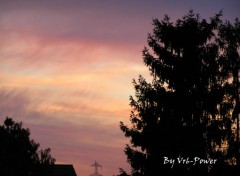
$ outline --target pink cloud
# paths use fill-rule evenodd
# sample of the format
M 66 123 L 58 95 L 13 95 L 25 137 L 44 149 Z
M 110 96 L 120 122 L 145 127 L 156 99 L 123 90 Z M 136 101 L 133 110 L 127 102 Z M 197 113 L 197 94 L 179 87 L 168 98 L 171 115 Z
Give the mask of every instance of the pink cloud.
M 56 68 L 61 71 L 78 70 L 82 70 L 99 68 L 108 66 L 111 67 L 115 62 L 115 66 L 118 64 L 122 65 L 125 64 L 126 66 L 129 64 L 141 63 L 141 52 L 142 46 L 136 46 L 127 44 L 123 46 L 117 44 L 109 43 L 100 43 L 92 41 L 76 40 L 67 40 L 62 39 L 54 40 L 36 37 L 29 34 L 23 35 L 13 35 L 6 33 L 5 39 L 2 40 L 0 56 L 3 62 L 10 67 L 14 67 L 19 70 L 23 69 L 34 69 L 35 72 L 43 69 L 48 69 L 49 72 L 54 72 Z M 51 66 L 51 70 L 47 68 Z M 131 50 L 127 49 L 131 48 Z
M 6 99 L 5 103 L 0 105 L 3 116 L 10 114 L 14 119 L 23 121 L 29 127 L 32 132 L 32 137 L 41 144 L 43 148 L 50 147 L 53 154 L 60 163 L 74 163 L 80 174 L 91 174 L 92 168 L 88 166 L 96 159 L 102 162 L 106 167 L 105 174 L 114 174 L 118 172 L 117 168 L 126 166 L 126 159 L 123 153 L 125 140 L 118 126 L 119 121 L 127 119 L 129 113 L 128 100 L 131 90 L 131 79 L 141 71 L 146 72 L 145 67 L 140 65 L 140 62 L 136 64 L 137 57 L 133 50 L 128 50 L 129 46 L 111 45 L 104 43 L 101 46 L 99 42 L 85 41 L 81 41 L 66 39 L 62 40 L 52 39 L 47 40 L 33 35 L 19 34 L 14 35 L 9 33 L 10 38 L 5 38 L 2 42 L 0 55 L 2 63 L 0 68 L 2 95 Z M 108 161 L 107 158 L 111 158 L 116 161 Z
M 148 69 L 142 64 L 141 51 L 146 44 L 147 34 L 152 29 L 151 22 L 152 18 L 161 17 L 168 13 L 174 20 L 187 12 L 191 6 L 203 11 L 205 15 L 210 16 L 224 6 L 229 14 L 239 14 L 237 1 L 233 3 L 219 3 L 212 9 L 212 2 L 208 2 L 207 6 L 202 2 L 191 4 L 173 3 L 156 1 L 152 2 L 135 0 L 131 1 L 67 1 L 63 0 L 39 1 L 27 0 L 23 2 L 2 0 L 0 8 L 0 30 L 1 34 L 0 47 L 0 100 L 0 117 L 2 121 L 8 115 L 12 117 L 17 121 L 22 121 L 32 131 L 32 137 L 44 148 L 48 147 L 52 148 L 52 153 L 59 163 L 73 163 L 79 175 L 90 175 L 94 170 L 89 166 L 95 160 L 99 161 L 104 167 L 101 171 L 103 175 L 110 175 L 117 174 L 119 166 L 130 170 L 123 153 L 124 145 L 127 141 L 119 129 L 119 121 L 128 121 L 130 109 L 128 98 L 134 91 L 131 83 L 133 78 L 137 78 L 140 73 L 149 79 Z
M 1 99 L 6 99 L 5 103 L 0 104 L 0 109 L 11 112 L 13 113 L 10 116 L 14 118 L 15 121 L 24 121 L 24 127 L 30 128 L 31 132 L 31 137 L 36 141 L 40 143 L 42 148 L 51 147 L 53 156 L 57 159 L 58 163 L 71 163 L 75 164 L 75 168 L 82 174 L 88 174 L 92 170 L 88 166 L 96 159 L 104 163 L 105 167 L 108 167 L 105 173 L 116 173 L 119 165 L 126 166 L 124 157 L 122 151 L 123 153 L 124 144 L 126 140 L 121 133 L 117 124 L 120 119 L 113 122 L 107 123 L 103 122 L 109 118 L 113 119 L 113 114 L 109 113 L 103 113 L 103 114 L 96 109 L 91 111 L 95 111 L 95 116 L 91 117 L 89 110 L 82 114 L 74 115 L 71 113 L 65 113 L 61 111 L 56 113 L 48 113 L 40 111 L 34 111 L 39 108 L 33 109 L 29 108 L 34 101 L 30 98 L 29 92 L 20 92 L 16 90 L 11 91 L 1 90 L 0 95 Z M 111 162 L 106 158 L 114 158 L 115 162 Z M 4 111 L 2 111 L 1 117 L 3 122 Z M 100 118 L 96 118 L 100 116 Z

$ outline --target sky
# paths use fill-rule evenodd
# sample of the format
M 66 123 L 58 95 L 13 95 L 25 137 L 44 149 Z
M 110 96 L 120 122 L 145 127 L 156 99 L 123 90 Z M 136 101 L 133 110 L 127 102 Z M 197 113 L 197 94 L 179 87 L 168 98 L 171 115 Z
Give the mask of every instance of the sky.
M 152 18 L 163 19 L 164 15 L 168 14 L 173 22 L 192 9 L 202 17 L 207 19 L 223 9 L 223 18 L 231 21 L 240 16 L 240 0 L 201 0 L 170 0 L 166 1 L 156 0 L 90 0 L 86 1 L 74 0 L 40 0 L 0 0 L 0 116 L 0 125 L 8 115 L 18 122 L 22 121 L 25 127 L 30 129 L 32 139 L 39 143 L 41 148 L 51 148 L 51 153 L 58 163 L 67 164 L 73 164 L 78 176 L 87 176 L 94 172 L 94 168 L 90 167 L 96 159 L 103 167 L 100 173 L 105 176 L 110 176 L 118 174 L 118 168 L 123 167 L 126 171 L 130 171 L 124 151 L 125 144 L 129 142 L 119 128 L 119 121 L 129 125 L 129 116 L 131 109 L 129 105 L 129 96 L 134 94 L 132 83 L 133 78 L 137 79 L 140 74 L 147 78 L 150 78 L 148 70 L 143 64 L 141 51 L 147 44 L 147 34 L 152 32 Z

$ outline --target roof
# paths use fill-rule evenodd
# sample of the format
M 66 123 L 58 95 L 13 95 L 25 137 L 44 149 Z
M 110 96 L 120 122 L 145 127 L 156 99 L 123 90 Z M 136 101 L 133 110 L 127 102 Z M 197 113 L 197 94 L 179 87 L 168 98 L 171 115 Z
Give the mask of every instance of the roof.
M 69 164 L 57 164 L 53 165 L 52 170 L 52 174 L 50 175 L 55 176 L 77 176 L 75 171 L 73 165 Z

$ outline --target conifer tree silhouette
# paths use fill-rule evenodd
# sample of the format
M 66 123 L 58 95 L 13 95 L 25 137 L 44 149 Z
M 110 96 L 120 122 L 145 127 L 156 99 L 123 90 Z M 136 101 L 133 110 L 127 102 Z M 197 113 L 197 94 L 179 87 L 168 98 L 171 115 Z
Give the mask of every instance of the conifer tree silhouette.
M 165 16 L 163 20 L 153 19 L 153 32 L 148 35 L 148 47 L 145 47 L 142 52 L 144 64 L 148 67 L 153 80 L 150 84 L 140 75 L 137 81 L 133 79 L 133 84 L 135 91 L 135 96 L 130 96 L 130 105 L 132 109 L 130 116 L 131 128 L 120 121 L 120 127 L 126 137 L 130 138 L 131 145 L 126 145 L 125 152 L 132 169 L 131 176 L 147 176 L 166 175 L 170 176 L 181 175 L 197 176 L 208 175 L 213 175 L 219 172 L 219 168 L 234 168 L 229 166 L 236 166 L 239 159 L 239 123 L 235 132 L 233 128 L 239 120 L 239 66 L 240 62 L 239 57 L 239 22 L 237 19 L 234 24 L 227 22 L 223 23 L 221 19 L 222 12 L 217 14 L 209 20 L 203 19 L 197 14 L 190 10 L 186 15 L 176 21 L 175 23 L 171 22 L 169 16 Z M 214 165 L 201 164 L 175 165 L 172 167 L 163 163 L 163 157 L 175 158 L 179 157 L 192 158 L 196 157 L 205 158 L 216 158 L 218 162 Z M 230 80 L 233 74 L 233 81 Z

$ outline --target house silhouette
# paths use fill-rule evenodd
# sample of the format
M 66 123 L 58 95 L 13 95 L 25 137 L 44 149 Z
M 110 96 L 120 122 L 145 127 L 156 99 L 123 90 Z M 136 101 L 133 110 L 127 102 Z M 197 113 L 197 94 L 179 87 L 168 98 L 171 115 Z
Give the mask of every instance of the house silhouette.
M 51 176 L 77 176 L 75 171 L 73 165 L 69 164 L 56 164 L 52 166 L 51 172 Z

